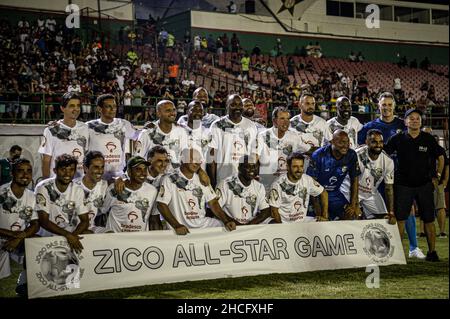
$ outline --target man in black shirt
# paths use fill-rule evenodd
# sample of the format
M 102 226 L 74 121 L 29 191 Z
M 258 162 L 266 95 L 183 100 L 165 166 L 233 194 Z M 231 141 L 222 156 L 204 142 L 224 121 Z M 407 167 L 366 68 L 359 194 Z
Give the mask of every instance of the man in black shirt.
M 408 217 L 413 201 L 416 200 L 421 218 L 424 222 L 429 250 L 427 254 L 426 260 L 431 261 L 440 261 L 435 250 L 435 242 L 436 238 L 434 220 L 434 208 L 433 191 L 437 186 L 442 174 L 444 166 L 444 157 L 438 144 L 432 135 L 421 131 L 422 112 L 416 109 L 410 109 L 405 114 L 405 125 L 408 131 L 395 134 L 388 141 L 385 147 L 385 151 L 389 154 L 396 152 L 398 164 L 395 173 L 394 192 L 395 212 L 398 223 L 400 234 L 403 234 L 405 221 Z M 433 161 L 439 161 L 435 169 L 433 169 Z

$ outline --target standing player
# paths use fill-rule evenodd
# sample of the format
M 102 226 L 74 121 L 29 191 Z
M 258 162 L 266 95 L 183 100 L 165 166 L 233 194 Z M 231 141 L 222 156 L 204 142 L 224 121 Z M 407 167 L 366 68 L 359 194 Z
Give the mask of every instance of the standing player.
M 349 137 L 345 131 L 338 129 L 333 133 L 333 137 L 330 144 L 317 150 L 312 154 L 310 166 L 308 168 L 307 174 L 311 176 L 315 179 L 327 190 L 328 194 L 329 216 L 330 220 L 345 219 L 354 219 L 358 217 L 358 183 L 359 169 L 357 156 L 355 151 L 349 148 Z M 345 178 L 350 178 L 350 202 L 342 192 L 342 185 Z
M 169 225 L 175 230 L 176 234 L 181 235 L 189 233 L 189 228 L 196 228 L 219 227 L 224 225 L 230 231 L 235 229 L 236 225 L 232 219 L 226 215 L 219 205 L 216 195 L 211 186 L 206 187 L 202 185 L 196 173 L 200 167 L 202 159 L 201 152 L 195 148 L 191 148 L 182 150 L 181 161 L 182 159 L 181 167 L 174 172 L 166 175 L 163 178 L 157 200 L 158 209 Z M 207 203 L 215 216 L 220 219 L 206 217 L 205 204 Z
M 258 169 L 258 164 L 256 159 L 252 159 L 245 155 L 244 158 L 240 160 L 238 169 L 239 173 L 224 180 L 219 184 L 216 193 L 218 197 L 219 204 L 227 215 L 233 219 L 236 225 L 250 224 L 269 223 L 271 220 L 271 210 L 266 198 L 266 193 L 263 185 L 255 179 Z
M 81 98 L 75 91 L 64 94 L 62 101 L 61 110 L 63 113 L 63 119 L 57 121 L 50 126 L 45 128 L 43 142 L 38 151 L 42 155 L 42 178 L 45 179 L 50 177 L 54 177 L 55 158 L 63 154 L 68 154 L 74 156 L 78 161 L 75 177 L 81 177 L 83 174 L 83 163 L 84 155 L 88 148 L 89 144 L 89 131 L 86 124 L 77 120 L 80 114 L 80 108 Z
M 31 181 L 32 177 L 32 167 L 30 161 L 23 159 L 19 159 L 12 164 L 12 182 L 5 184 L 0 187 L 0 237 L 4 238 L 0 240 L 0 279 L 10 276 L 10 254 L 14 253 L 20 255 L 24 254 L 24 239 L 32 237 L 39 230 L 38 217 L 34 210 L 36 201 L 33 193 L 27 187 Z M 23 266 L 24 269 L 19 276 L 16 291 L 20 296 L 26 296 L 26 262 L 24 259 Z
M 395 224 L 396 221 L 394 213 L 394 194 L 393 190 L 394 178 L 394 162 L 383 150 L 383 136 L 381 131 L 374 129 L 367 131 L 366 145 L 357 149 L 358 163 L 361 174 L 359 177 L 359 190 L 358 194 L 359 198 L 359 202 L 362 208 L 365 219 L 388 218 L 390 224 Z M 345 179 L 343 185 L 342 191 L 349 201 L 350 188 L 349 179 Z M 383 180 L 385 184 L 385 192 L 386 204 L 378 189 L 378 187 Z
M 317 182 L 312 178 L 304 173 L 304 163 L 305 157 L 299 152 L 294 152 L 287 157 L 287 173 L 282 175 L 272 184 L 269 197 L 269 205 L 271 206 L 272 216 L 277 223 L 289 223 L 313 221 L 328 221 L 328 198 L 327 191 Z M 310 196 L 316 197 L 320 195 L 321 214 L 316 214 L 316 219 L 307 216 L 308 205 Z
M 403 120 L 394 115 L 395 105 L 396 105 L 394 96 L 388 92 L 384 92 L 379 97 L 378 102 L 380 117 L 365 124 L 362 129 L 358 133 L 358 142 L 360 145 L 365 144 L 367 133 L 370 129 L 377 129 L 381 131 L 383 135 L 383 140 L 385 144 L 388 141 L 390 137 L 398 133 L 405 131 L 406 127 Z M 411 213 L 408 217 L 405 223 L 405 226 L 409 241 L 409 258 L 413 257 L 423 259 L 426 257 L 418 246 L 416 227 L 416 222 L 415 211 L 413 208 Z M 380 183 L 380 190 L 383 195 L 384 183 Z M 393 160 L 396 165 L 396 158 L 395 154 L 390 154 Z
M 435 237 L 433 189 L 437 187 L 439 178 L 441 178 L 444 167 L 444 157 L 438 144 L 434 138 L 429 134 L 421 131 L 422 119 L 422 113 L 416 109 L 410 109 L 405 114 L 405 125 L 407 128 L 407 132 L 397 133 L 389 139 L 385 147 L 386 152 L 389 154 L 396 152 L 398 164 L 395 174 L 394 196 L 395 204 L 395 212 L 398 223 L 400 234 L 403 234 L 405 221 L 408 218 L 413 201 L 416 200 L 418 211 L 424 223 L 425 230 L 429 250 L 426 256 L 426 261 L 440 261 L 435 249 Z M 438 160 L 436 168 L 432 162 Z
M 157 105 L 157 115 L 159 119 L 154 125 L 156 126 L 143 130 L 140 134 L 135 146 L 135 154 L 141 157 L 146 158 L 148 152 L 154 145 L 161 145 L 166 149 L 170 157 L 171 165 L 170 170 L 179 167 L 180 163 L 179 158 L 181 149 L 188 144 L 188 137 L 185 129 L 175 123 L 176 115 L 175 105 L 170 100 L 162 100 Z
M 259 133 L 263 131 L 267 129 L 265 126 L 257 122 L 255 118 L 255 113 L 256 109 L 254 104 L 252 100 L 249 98 L 244 98 L 243 100 L 242 98 L 243 106 L 243 116 L 248 119 L 255 123 L 257 130 L 258 134 Z
M 208 92 L 205 88 L 201 87 L 199 87 L 193 92 L 192 99 L 201 101 L 206 109 L 204 115 L 203 115 L 201 120 L 202 122 L 202 126 L 206 128 L 210 128 L 211 124 L 215 121 L 219 119 L 219 118 L 220 117 L 215 114 L 209 112 L 209 96 Z M 178 124 L 181 125 L 186 125 L 188 120 L 188 116 L 186 115 L 182 115 L 178 120 Z
M 131 158 L 127 163 L 127 172 L 128 178 L 125 182 L 125 189 L 120 193 L 116 192 L 112 183 L 107 190 L 105 201 L 103 208 L 103 213 L 109 214 L 106 227 L 107 232 L 130 232 L 145 231 L 156 228 L 148 225 L 151 223 L 159 223 L 159 215 L 151 215 L 153 206 L 157 195 L 157 190 L 153 185 L 146 183 L 147 175 L 147 168 L 151 164 L 142 157 L 136 156 Z
M 350 101 L 347 97 L 342 96 L 337 99 L 336 103 L 337 111 L 337 116 L 330 119 L 331 120 L 326 121 L 330 132 L 330 136 L 338 129 L 345 131 L 348 135 L 350 142 L 350 148 L 355 150 L 358 146 L 358 133 L 363 126 L 362 125 L 357 118 L 352 116 L 352 109 Z
M 105 161 L 104 179 L 108 181 L 115 177 L 120 176 L 123 172 L 126 160 L 125 155 L 127 139 L 137 140 L 139 133 L 132 125 L 129 121 L 119 118 L 115 118 L 117 109 L 117 105 L 114 95 L 110 94 L 102 94 L 97 99 L 97 110 L 100 114 L 100 118 L 87 122 L 89 130 L 89 135 L 90 139 L 89 150 L 94 151 L 98 151 L 103 154 Z
M 105 161 L 103 154 L 97 151 L 90 151 L 86 153 L 84 160 L 84 169 L 85 173 L 83 177 L 74 181 L 77 185 L 81 186 L 84 192 L 84 200 L 85 204 L 88 209 L 89 225 L 88 230 L 93 233 L 104 233 L 104 227 L 99 227 L 95 225 L 95 220 L 101 211 L 104 201 L 108 185 L 107 181 L 102 179 L 104 173 Z
M 54 172 L 57 176 L 41 181 L 36 187 L 35 193 L 36 197 L 36 210 L 38 214 L 41 227 L 50 232 L 49 236 L 58 235 L 65 237 L 72 250 L 78 253 L 84 248 L 79 240 L 83 239 L 79 235 L 87 230 L 89 226 L 89 218 L 88 214 L 89 210 L 84 204 L 84 190 L 79 186 L 72 182 L 75 174 L 78 161 L 74 156 L 67 154 L 62 154 L 55 159 L 55 165 Z
M 267 190 L 269 190 L 270 186 L 276 178 L 287 172 L 287 157 L 293 152 L 299 151 L 304 153 L 310 151 L 312 146 L 303 142 L 301 138 L 301 134 L 294 130 L 289 130 L 290 120 L 290 114 L 289 110 L 283 107 L 276 107 L 272 113 L 272 117 L 273 127 L 266 130 L 258 134 L 258 150 L 261 165 L 260 172 L 261 181 Z
M 211 140 L 212 155 L 214 159 L 210 165 L 210 176 L 213 186 L 230 176 L 237 173 L 239 160 L 243 155 L 250 155 L 256 146 L 257 129 L 255 124 L 250 120 L 242 116 L 243 108 L 242 98 L 238 94 L 233 94 L 228 96 L 226 103 L 227 107 L 227 115 L 214 122 L 211 126 L 212 142 Z

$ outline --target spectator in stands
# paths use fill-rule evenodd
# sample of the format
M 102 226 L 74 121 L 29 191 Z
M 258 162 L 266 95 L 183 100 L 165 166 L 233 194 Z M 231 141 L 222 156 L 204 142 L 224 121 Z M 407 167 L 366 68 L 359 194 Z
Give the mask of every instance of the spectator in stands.
M 402 56 L 397 64 L 399 68 L 406 67 L 408 66 L 408 62 L 406 56 Z
M 224 33 L 222 37 L 221 38 L 221 39 L 223 43 L 223 51 L 225 52 L 229 52 L 229 38 L 228 38 L 226 33 Z
M 232 37 L 230 43 L 231 41 L 231 51 L 237 53 L 239 51 L 240 47 L 240 42 L 236 34 L 237 33 L 233 33 Z
M 133 121 L 138 121 L 143 115 L 142 104 L 142 100 L 145 96 L 145 92 L 142 89 L 140 83 L 136 83 L 135 88 L 131 91 L 132 95 L 132 112 L 134 115 Z
M 254 48 L 253 47 L 251 55 L 260 56 L 261 54 L 261 50 L 257 44 L 256 44 Z
M 423 114 L 425 112 L 426 112 L 428 104 L 428 99 L 424 96 L 426 95 L 421 95 L 419 99 L 417 100 L 416 109 L 418 110 Z
M 237 13 L 237 5 L 232 1 L 231 0 L 227 6 L 228 12 L 229 13 L 233 13 L 233 14 Z
M 315 58 L 321 58 L 323 55 L 321 47 L 319 43 L 320 42 L 316 42 L 312 49 L 312 53 L 311 56 L 313 56 Z
M 402 90 L 401 79 L 397 76 L 396 76 L 393 81 L 394 83 L 393 88 L 394 86 L 394 95 L 401 94 L 402 94 L 403 91 Z
M 222 40 L 221 37 L 218 37 L 216 41 L 216 53 L 219 55 L 223 54 L 223 49 L 224 45 Z
M 417 59 L 413 59 L 413 61 L 412 59 L 409 65 L 410 68 L 417 68 L 418 66 Z
M 429 68 L 431 64 L 430 59 L 429 61 L 428 57 L 425 57 L 420 63 L 420 68 L 424 70 L 429 70 Z
M 242 58 L 240 62 L 241 62 L 241 66 L 242 78 L 243 81 L 248 81 L 249 70 L 250 66 L 250 58 L 248 53 L 246 52 Z
M 359 62 L 363 62 L 365 59 L 365 57 L 363 56 L 361 51 L 359 51 L 356 57 L 356 60 Z
M 314 52 L 314 47 L 312 42 L 309 42 L 309 43 L 306 47 L 307 56 L 312 56 Z
M 420 88 L 420 91 L 428 91 L 429 87 L 429 83 L 430 82 L 427 81 L 423 82 Z
M 406 102 L 408 106 L 408 108 L 415 108 L 416 106 L 416 99 L 414 97 L 412 92 L 409 92 L 408 96 L 406 100 Z
M 176 84 L 178 76 L 179 69 L 179 65 L 171 61 L 168 67 L 168 69 L 169 75 L 168 73 L 169 80 L 169 84 L 172 85 Z
M 196 35 L 194 38 L 194 51 L 200 51 L 201 47 L 201 39 L 200 35 Z
M 357 57 L 353 51 L 351 51 L 348 57 L 351 62 L 357 62 Z

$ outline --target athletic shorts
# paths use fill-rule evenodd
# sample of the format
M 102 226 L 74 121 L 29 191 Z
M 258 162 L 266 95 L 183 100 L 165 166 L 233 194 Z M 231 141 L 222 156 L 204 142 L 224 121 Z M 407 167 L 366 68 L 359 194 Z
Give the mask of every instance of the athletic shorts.
M 406 220 L 409 216 L 414 200 L 416 201 L 418 208 L 418 213 L 425 224 L 428 223 L 434 222 L 435 218 L 434 213 L 434 199 L 433 195 L 434 189 L 432 182 L 428 182 L 428 183 L 418 187 L 411 187 L 400 185 L 394 185 L 394 202 L 396 219 L 400 221 Z
M 376 193 L 369 197 L 370 198 L 362 199 L 360 197 L 360 205 L 363 211 L 364 217 L 366 219 L 374 219 L 379 218 L 387 214 L 387 209 L 384 201 L 380 193 Z
M 441 184 L 434 190 L 434 200 L 435 210 L 446 209 L 445 196 L 445 186 Z
M 329 220 L 340 220 L 344 219 L 345 209 L 344 211 L 344 206 L 349 204 L 349 203 L 343 194 L 339 192 L 334 192 L 336 193 L 329 193 L 328 203 L 329 216 Z

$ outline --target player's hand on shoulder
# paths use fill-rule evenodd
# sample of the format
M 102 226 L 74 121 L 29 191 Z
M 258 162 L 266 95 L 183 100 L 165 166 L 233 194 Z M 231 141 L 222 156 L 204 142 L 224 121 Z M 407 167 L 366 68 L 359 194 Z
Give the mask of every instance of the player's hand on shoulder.
M 151 129 L 156 127 L 155 123 L 154 123 L 150 121 L 149 121 L 145 123 L 143 128 L 146 129 Z

